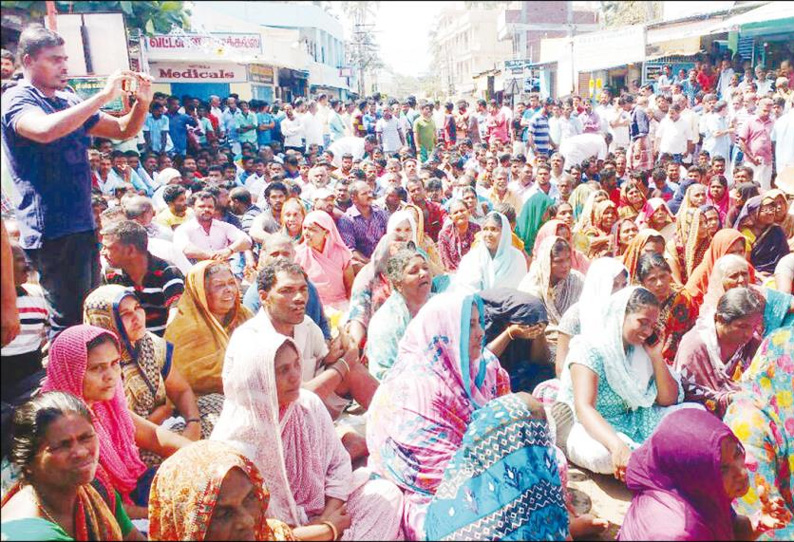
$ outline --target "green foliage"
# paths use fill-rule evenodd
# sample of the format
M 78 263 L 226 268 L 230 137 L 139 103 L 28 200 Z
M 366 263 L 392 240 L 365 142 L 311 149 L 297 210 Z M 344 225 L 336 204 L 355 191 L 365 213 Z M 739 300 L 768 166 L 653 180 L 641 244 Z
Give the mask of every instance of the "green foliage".
M 659 17 L 660 13 L 660 3 L 647 1 L 606 0 L 601 2 L 601 8 L 604 18 L 606 26 L 613 27 L 651 22 Z
M 189 17 L 190 13 L 186 8 L 183 1 L 149 1 L 110 0 L 106 1 L 55 1 L 56 7 L 59 13 L 122 12 L 128 29 L 140 28 L 147 36 L 156 33 L 169 33 L 174 26 L 188 30 L 190 25 Z M 41 18 L 46 16 L 46 4 L 43 0 L 25 1 L 3 0 L 0 4 L 3 8 L 14 8 L 26 11 L 34 18 Z

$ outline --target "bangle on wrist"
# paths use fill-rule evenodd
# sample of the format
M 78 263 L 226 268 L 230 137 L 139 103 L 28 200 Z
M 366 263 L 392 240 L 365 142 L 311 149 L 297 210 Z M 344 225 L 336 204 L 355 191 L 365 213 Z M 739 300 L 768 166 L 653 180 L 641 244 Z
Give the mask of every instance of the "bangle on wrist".
M 199 423 L 201 422 L 200 418 L 190 418 L 185 421 L 186 425 L 187 425 L 191 423 Z
M 331 529 L 332 533 L 332 540 L 336 541 L 338 538 L 338 531 L 336 527 L 329 521 L 323 521 L 322 524 L 327 526 Z
M 344 358 L 340 358 L 338 361 L 338 363 L 342 363 L 345 367 L 346 368 L 346 372 L 349 373 L 350 371 L 350 367 L 348 363 Z
M 335 363 L 329 367 L 331 369 L 338 373 L 341 379 L 343 380 L 345 379 L 345 375 L 339 367 Z
M 509 339 L 512 341 L 514 340 L 514 338 L 512 334 L 512 326 L 509 326 L 507 329 Z

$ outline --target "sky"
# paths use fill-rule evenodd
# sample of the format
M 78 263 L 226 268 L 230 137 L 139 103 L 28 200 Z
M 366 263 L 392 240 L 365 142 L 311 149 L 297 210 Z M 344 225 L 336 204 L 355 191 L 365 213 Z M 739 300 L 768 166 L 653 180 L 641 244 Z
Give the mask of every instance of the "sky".
M 437 14 L 450 2 L 434 1 L 383 1 L 380 5 L 375 23 L 376 39 L 380 46 L 381 57 L 385 65 L 396 73 L 413 76 L 423 75 L 429 68 L 430 59 L 428 34 L 437 19 Z M 342 19 L 348 32 L 348 22 Z

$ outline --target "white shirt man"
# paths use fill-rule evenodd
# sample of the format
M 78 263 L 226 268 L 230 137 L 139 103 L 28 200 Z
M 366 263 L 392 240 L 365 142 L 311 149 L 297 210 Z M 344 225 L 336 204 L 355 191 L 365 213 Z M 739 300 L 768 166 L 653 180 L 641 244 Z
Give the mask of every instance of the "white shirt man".
M 565 158 L 565 164 L 571 165 L 580 164 L 586 159 L 594 157 L 601 160 L 605 159 L 608 152 L 608 148 L 606 143 L 605 138 L 602 134 L 591 134 L 581 134 L 572 136 L 564 140 L 561 144 L 559 150 L 560 154 Z
M 383 151 L 388 154 L 392 154 L 397 152 L 403 144 L 403 133 L 400 125 L 400 121 L 388 112 L 382 118 L 377 121 L 375 129 L 378 136 L 382 143 Z
M 304 130 L 301 121 L 297 115 L 293 113 L 293 117 L 291 120 L 287 115 L 281 122 L 281 130 L 284 137 L 284 147 L 294 147 L 298 148 L 303 147 Z
M 680 116 L 680 113 L 673 110 L 671 105 L 671 111 L 660 122 L 656 133 L 656 137 L 659 153 L 667 153 L 682 156 L 688 153 L 688 142 L 693 141 L 692 126 L 690 122 Z
M 307 148 L 312 144 L 320 146 L 323 146 L 324 142 L 323 137 L 323 127 L 322 120 L 317 112 L 316 105 L 312 105 L 307 113 L 302 118 L 301 122 L 305 139 L 305 143 Z M 312 110 L 316 111 L 313 114 Z

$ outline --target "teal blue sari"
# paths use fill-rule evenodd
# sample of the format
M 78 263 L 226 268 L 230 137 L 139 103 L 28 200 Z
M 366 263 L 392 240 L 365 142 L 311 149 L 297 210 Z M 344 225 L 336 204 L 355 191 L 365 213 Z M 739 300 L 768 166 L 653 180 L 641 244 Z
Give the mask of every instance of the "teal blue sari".
M 763 288 L 766 295 L 766 304 L 764 314 L 764 337 L 781 328 L 786 327 L 794 327 L 794 315 L 790 312 L 793 296 L 770 288 Z

